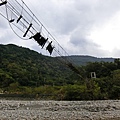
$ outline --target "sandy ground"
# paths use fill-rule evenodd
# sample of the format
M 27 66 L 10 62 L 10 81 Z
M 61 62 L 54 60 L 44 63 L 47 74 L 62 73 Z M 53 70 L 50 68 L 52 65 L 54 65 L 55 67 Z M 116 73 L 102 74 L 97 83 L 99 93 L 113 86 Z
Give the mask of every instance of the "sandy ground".
M 16 100 L 5 100 L 1 99 L 0 102 L 0 120 L 120 120 L 120 100 L 113 100 L 95 101 L 38 101 Z

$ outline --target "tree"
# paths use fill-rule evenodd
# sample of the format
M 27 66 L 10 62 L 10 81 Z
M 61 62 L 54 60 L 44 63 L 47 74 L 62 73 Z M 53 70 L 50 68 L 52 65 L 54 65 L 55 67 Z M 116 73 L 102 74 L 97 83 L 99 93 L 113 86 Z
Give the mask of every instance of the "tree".
M 0 71 L 0 86 L 3 87 L 8 87 L 10 83 L 11 84 L 14 80 L 12 77 L 13 76 L 11 76 L 7 73 L 1 70 Z

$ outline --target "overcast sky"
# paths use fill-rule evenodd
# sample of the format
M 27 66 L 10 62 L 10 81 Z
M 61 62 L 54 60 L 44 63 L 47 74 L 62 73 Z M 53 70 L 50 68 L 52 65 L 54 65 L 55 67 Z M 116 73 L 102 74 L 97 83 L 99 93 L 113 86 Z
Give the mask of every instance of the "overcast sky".
M 24 0 L 24 1 L 38 18 L 51 33 L 65 50 L 67 51 L 69 55 L 88 55 L 98 57 L 120 57 L 120 0 L 33 0 L 35 1 L 28 0 Z M 31 49 L 35 50 L 44 54 L 46 54 L 44 50 L 43 52 L 40 47 L 32 40 L 27 41 L 23 40 L 16 36 L 10 28 L 7 22 L 1 15 L 0 18 L 0 44 L 7 44 L 11 43 L 30 48 Z

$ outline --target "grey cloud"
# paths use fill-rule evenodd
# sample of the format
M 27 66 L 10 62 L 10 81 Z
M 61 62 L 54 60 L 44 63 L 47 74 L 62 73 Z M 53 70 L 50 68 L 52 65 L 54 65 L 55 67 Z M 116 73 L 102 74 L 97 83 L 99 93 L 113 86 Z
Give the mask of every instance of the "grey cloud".
M 107 20 L 118 10 L 120 10 L 120 4 L 119 0 L 114 0 L 114 3 L 113 0 L 105 0 L 107 1 L 99 0 L 78 0 L 70 0 L 75 2 L 70 2 L 62 1 L 62 4 L 64 3 L 65 5 L 60 5 L 61 1 L 57 0 L 58 4 L 54 3 L 54 1 L 50 0 L 41 0 L 41 2 L 38 2 L 38 4 L 33 3 L 34 7 L 34 11 L 36 7 L 37 9 L 37 13 L 35 10 L 35 12 L 40 19 L 42 18 L 42 20 L 49 28 L 54 30 L 56 33 L 63 34 L 69 34 L 79 27 L 79 26 L 83 26 L 85 27 L 81 29 L 85 29 L 91 26 L 91 28 L 96 24 L 100 24 L 105 22 L 106 18 Z M 28 3 L 30 6 L 32 8 L 31 4 Z M 81 30 L 80 32 L 82 32 Z
M 72 51 L 71 49 L 71 45 L 69 48 L 68 46 L 68 51 L 73 54 L 78 54 L 78 55 L 82 54 L 87 55 L 91 55 L 99 57 L 102 56 L 103 58 L 103 56 L 107 57 L 105 56 L 110 55 L 110 52 L 105 50 L 102 50 L 100 45 L 99 45 L 95 43 L 90 39 L 87 38 L 87 34 L 86 30 L 83 30 L 83 32 L 76 31 L 72 34 L 69 42 L 71 42 L 68 44 L 72 44 Z
M 86 51 L 90 51 L 90 49 L 95 48 L 99 49 L 101 47 L 83 36 L 80 36 L 76 34 L 75 34 L 71 37 L 70 41 L 73 45 L 73 46 L 78 48 L 79 49 L 80 49 L 85 52 Z
M 8 22 L 6 22 L 4 18 L 0 18 L 0 29 L 4 29 L 8 27 Z M 1 17 L 1 16 L 0 15 L 0 17 Z
M 78 47 L 78 46 L 82 48 L 86 48 L 88 46 L 97 46 L 97 45 L 91 42 L 84 38 L 73 38 L 72 40 L 71 38 L 71 42 L 73 45 Z
M 120 49 L 116 48 L 114 48 L 114 49 L 111 53 L 112 55 L 118 58 L 120 57 Z
M 42 1 L 42 2 L 37 5 L 39 5 L 38 10 L 36 13 L 38 14 L 36 15 L 40 17 L 45 24 L 46 25 L 51 29 L 53 29 L 57 32 L 55 33 L 66 34 L 67 34 L 75 29 L 79 23 L 79 13 L 75 13 L 77 12 L 73 9 L 75 9 L 73 5 L 74 4 L 67 2 L 70 4 L 68 4 L 64 1 L 66 4 L 62 6 L 58 5 L 60 4 L 55 4 L 53 1 L 49 0 L 45 0 L 45 2 Z
M 73 54 L 75 54 L 82 55 L 80 54 L 85 55 L 90 55 L 98 57 L 102 57 L 100 56 L 104 57 L 108 57 L 106 56 L 111 54 L 109 54 L 109 51 L 102 50 L 99 45 L 96 44 L 91 41 L 90 41 L 86 39 L 82 39 L 78 38 L 80 40 L 74 39 L 73 38 L 72 45 L 73 43 L 72 51 L 70 48 L 68 51 Z
M 8 27 L 8 21 L 3 16 L 5 16 L 6 17 L 6 14 L 2 12 L 0 8 L 0 29 L 6 29 Z M 2 15 L 4 15 L 2 16 Z

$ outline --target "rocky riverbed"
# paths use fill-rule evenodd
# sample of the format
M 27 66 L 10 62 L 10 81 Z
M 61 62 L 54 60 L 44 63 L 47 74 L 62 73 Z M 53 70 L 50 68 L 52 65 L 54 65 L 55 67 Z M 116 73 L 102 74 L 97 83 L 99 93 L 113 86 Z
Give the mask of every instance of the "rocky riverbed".
M 40 101 L 32 100 L 34 101 L 20 100 L 0 100 L 0 120 L 120 120 L 120 100 L 112 100 L 94 101 Z

